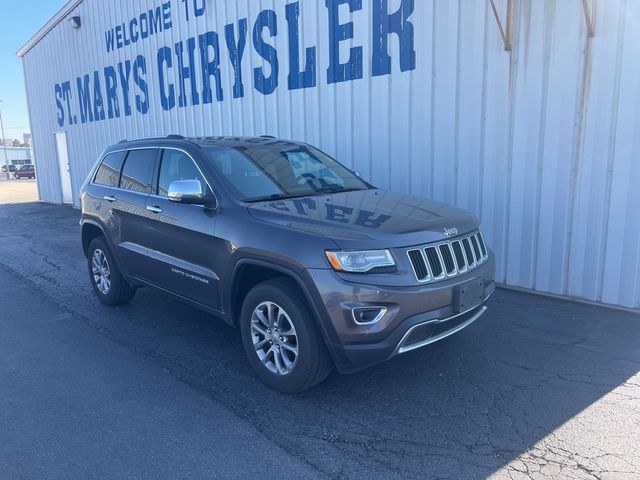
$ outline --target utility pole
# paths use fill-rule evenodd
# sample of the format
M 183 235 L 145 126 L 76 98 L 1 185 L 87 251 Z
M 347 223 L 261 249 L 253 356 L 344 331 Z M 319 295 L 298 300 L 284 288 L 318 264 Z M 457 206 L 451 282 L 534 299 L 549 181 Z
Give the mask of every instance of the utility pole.
M 2 136 L 2 140 L 4 152 L 5 160 L 6 176 L 7 180 L 10 180 L 11 176 L 10 177 L 9 163 L 7 149 L 5 141 L 4 124 L 3 126 L 2 112 L 0 107 L 0 132 Z M 0 104 L 4 101 L 0 100 Z

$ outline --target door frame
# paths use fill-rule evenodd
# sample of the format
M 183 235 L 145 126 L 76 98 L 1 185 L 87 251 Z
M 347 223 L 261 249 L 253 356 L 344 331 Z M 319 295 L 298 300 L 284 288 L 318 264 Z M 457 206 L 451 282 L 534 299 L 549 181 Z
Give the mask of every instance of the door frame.
M 74 205 L 73 188 L 73 178 L 72 178 L 70 161 L 68 140 L 67 131 L 61 130 L 54 132 L 54 142 L 56 151 L 57 167 L 59 175 L 59 183 L 61 191 L 60 196 L 61 204 L 70 205 Z M 62 135 L 64 139 L 65 150 L 68 169 L 67 170 L 67 175 L 69 182 L 69 191 L 70 201 L 66 202 L 65 199 L 65 183 L 61 166 L 60 151 L 58 141 L 58 135 Z

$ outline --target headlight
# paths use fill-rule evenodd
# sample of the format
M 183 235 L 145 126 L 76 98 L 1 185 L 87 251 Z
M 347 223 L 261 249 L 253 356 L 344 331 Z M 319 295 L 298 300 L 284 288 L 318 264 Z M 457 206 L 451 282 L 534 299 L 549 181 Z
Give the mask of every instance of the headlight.
M 377 250 L 375 251 L 329 251 L 325 252 L 328 259 L 332 267 L 337 271 L 354 272 L 364 273 L 379 267 L 391 267 L 396 265 L 394 260 L 389 250 Z

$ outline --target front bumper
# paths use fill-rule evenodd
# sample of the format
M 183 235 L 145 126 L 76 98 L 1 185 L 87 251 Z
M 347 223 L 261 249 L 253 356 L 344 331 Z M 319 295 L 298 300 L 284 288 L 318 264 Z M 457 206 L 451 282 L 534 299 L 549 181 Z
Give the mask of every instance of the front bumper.
M 444 338 L 470 325 L 486 311 L 485 303 L 495 289 L 495 258 L 491 253 L 489 259 L 481 266 L 467 274 L 430 284 L 396 287 L 361 284 L 345 280 L 331 270 L 308 270 L 323 303 L 320 307 L 327 346 L 332 354 L 338 370 L 342 373 L 351 373 L 388 359 L 398 354 L 424 346 Z M 466 285 L 477 284 L 481 282 L 484 288 L 481 301 L 461 313 L 455 308 L 455 292 Z M 352 317 L 352 309 L 373 306 L 386 307 L 386 313 L 380 321 L 370 325 L 357 324 Z

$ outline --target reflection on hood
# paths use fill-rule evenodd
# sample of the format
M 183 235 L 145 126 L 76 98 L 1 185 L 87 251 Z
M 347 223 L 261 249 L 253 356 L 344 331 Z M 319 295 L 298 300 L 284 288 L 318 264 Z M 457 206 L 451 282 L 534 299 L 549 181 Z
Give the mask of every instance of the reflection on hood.
M 432 232 L 444 237 L 444 229 L 458 229 L 461 234 L 477 227 L 477 221 L 474 216 L 460 209 L 438 202 L 413 196 L 394 193 L 382 190 L 364 190 L 326 195 L 254 203 L 249 209 L 252 215 L 263 220 L 285 224 L 289 226 L 324 235 L 329 237 L 355 240 L 378 239 L 394 236 L 414 237 L 425 232 Z

